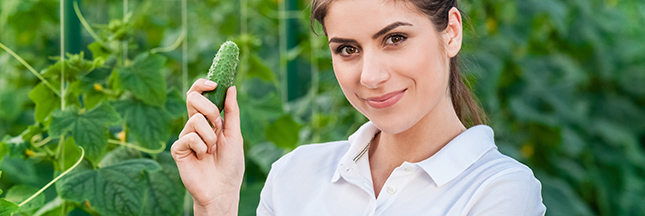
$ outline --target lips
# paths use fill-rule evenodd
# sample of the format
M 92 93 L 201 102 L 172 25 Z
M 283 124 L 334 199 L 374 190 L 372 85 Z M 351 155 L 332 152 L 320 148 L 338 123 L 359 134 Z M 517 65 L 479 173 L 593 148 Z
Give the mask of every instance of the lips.
M 378 109 L 389 107 L 393 105 L 401 99 L 407 89 L 404 89 L 404 90 L 392 92 L 381 96 L 375 97 L 366 98 L 365 100 L 369 106 Z

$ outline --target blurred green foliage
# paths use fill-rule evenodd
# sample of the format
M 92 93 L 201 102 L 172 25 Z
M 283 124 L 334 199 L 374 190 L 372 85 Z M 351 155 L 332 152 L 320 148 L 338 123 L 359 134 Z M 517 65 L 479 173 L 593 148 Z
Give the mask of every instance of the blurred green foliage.
M 36 77 L 5 51 L 0 51 L 0 143 L 2 204 L 22 201 L 26 196 L 44 185 L 76 161 L 80 153 L 70 150 L 86 141 L 76 137 L 59 142 L 53 135 L 77 130 L 51 131 L 49 124 L 62 124 L 66 118 L 84 116 L 101 110 L 121 117 L 120 124 L 109 124 L 107 136 L 116 139 L 127 129 L 133 135 L 126 138 L 142 148 L 153 148 L 159 145 L 149 140 L 159 140 L 171 145 L 186 121 L 183 93 L 194 80 L 204 76 L 219 45 L 226 40 L 234 40 L 241 48 L 241 62 L 237 81 L 243 134 L 245 138 L 247 169 L 241 197 L 240 215 L 254 215 L 261 189 L 272 162 L 298 145 L 344 139 L 366 120 L 346 101 L 335 79 L 325 37 L 313 35 L 309 28 L 307 1 L 294 1 L 301 11 L 279 12 L 284 0 L 221 0 L 187 1 L 187 51 L 184 59 L 182 47 L 150 57 L 138 55 L 157 48 L 171 46 L 181 35 L 181 0 L 151 0 L 127 1 L 131 17 L 123 20 L 123 0 L 81 1 L 81 11 L 103 44 L 98 44 L 85 28 L 81 30 L 83 55 L 69 56 L 68 62 L 76 58 L 78 74 L 68 74 L 70 83 L 78 79 L 77 94 L 67 101 L 83 109 L 64 112 L 55 110 L 62 104 Z M 642 204 L 645 197 L 645 92 L 645 2 L 638 0 L 529 0 L 515 1 L 493 0 L 466 0 L 459 3 L 467 18 L 465 23 L 466 35 L 461 54 L 462 69 L 489 116 L 500 150 L 531 167 L 542 184 L 547 215 L 641 215 L 645 208 Z M 143 193 L 173 198 L 132 205 L 166 205 L 162 212 L 190 212 L 190 199 L 182 199 L 183 190 L 168 154 L 143 153 L 108 142 L 103 156 L 100 149 L 60 183 L 18 210 L 12 210 L 24 215 L 56 215 L 62 212 L 74 215 L 96 215 L 105 211 L 104 206 L 92 206 L 103 201 L 83 191 L 67 189 L 74 185 L 87 186 L 88 182 L 74 180 L 83 175 L 96 176 L 104 187 L 137 187 L 139 181 L 150 180 L 146 188 L 132 189 L 132 196 Z M 0 42 L 11 48 L 47 78 L 55 77 L 60 46 L 58 0 L 3 0 L 0 4 Z M 310 87 L 300 98 L 287 102 L 285 61 L 310 63 L 312 69 L 300 67 L 296 73 L 308 74 Z M 109 180 L 113 170 L 137 177 L 130 184 L 115 184 Z M 67 156 L 60 162 L 46 152 L 66 145 Z M 154 83 L 138 67 L 149 63 L 158 67 L 142 67 L 162 75 Z M 283 39 L 288 35 L 300 40 L 294 48 L 286 49 Z M 280 24 L 286 19 L 297 19 L 300 26 L 285 28 Z M 140 81 L 124 80 L 112 74 L 126 74 Z M 117 96 L 100 93 L 94 84 L 109 90 Z M 172 188 L 163 195 L 159 187 Z M 137 83 L 146 83 L 148 88 L 138 88 Z M 123 166 L 129 163 L 138 164 L 139 168 Z M 95 129 L 104 130 L 105 125 L 97 124 Z M 51 134 L 53 139 L 42 143 Z

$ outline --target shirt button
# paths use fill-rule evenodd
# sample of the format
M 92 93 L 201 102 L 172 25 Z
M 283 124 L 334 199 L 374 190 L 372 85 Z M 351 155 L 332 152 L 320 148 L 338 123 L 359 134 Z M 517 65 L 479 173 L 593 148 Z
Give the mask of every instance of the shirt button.
M 394 194 L 396 192 L 396 188 L 392 186 L 389 186 L 387 190 L 388 193 L 390 194 Z

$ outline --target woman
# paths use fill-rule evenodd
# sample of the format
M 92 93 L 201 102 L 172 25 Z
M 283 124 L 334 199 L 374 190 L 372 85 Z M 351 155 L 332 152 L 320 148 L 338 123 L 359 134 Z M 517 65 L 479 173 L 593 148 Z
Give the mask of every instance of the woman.
M 462 20 L 456 1 L 428 0 L 395 1 L 391 0 L 368 1 L 356 0 L 315 0 L 312 5 L 312 17 L 321 23 L 329 41 L 335 74 L 346 97 L 353 106 L 370 120 L 345 141 L 301 146 L 274 163 L 262 192 L 257 215 L 544 215 L 545 210 L 540 193 L 541 186 L 529 168 L 497 151 L 490 126 L 480 125 L 466 129 L 464 122 L 482 123 L 481 112 L 457 72 L 456 57 L 462 42 Z M 229 88 L 224 111 L 225 122 L 221 119 L 215 106 L 202 96 L 201 92 L 214 89 L 216 84 L 202 79 L 195 82 L 188 94 L 187 103 L 190 118 L 172 149 L 182 180 L 194 198 L 195 215 L 236 215 L 244 167 L 243 154 L 235 87 Z

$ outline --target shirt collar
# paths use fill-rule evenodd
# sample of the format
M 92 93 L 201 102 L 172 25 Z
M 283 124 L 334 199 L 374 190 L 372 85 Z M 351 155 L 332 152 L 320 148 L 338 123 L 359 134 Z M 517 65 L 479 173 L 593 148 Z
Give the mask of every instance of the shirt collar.
M 483 125 L 477 125 L 463 132 L 451 141 L 439 151 L 429 158 L 417 163 L 433 180 L 438 187 L 439 187 L 451 181 L 464 172 L 473 164 L 487 152 L 492 149 L 496 149 L 494 142 L 494 132 L 489 126 Z
M 454 179 L 462 173 L 473 164 L 487 152 L 492 149 L 496 148 L 494 141 L 494 132 L 489 126 L 483 125 L 477 125 L 463 132 L 451 141 L 439 151 L 429 158 L 420 162 L 415 163 L 420 167 L 429 175 L 438 187 L 443 185 Z M 340 179 L 342 171 L 356 164 L 357 159 L 364 156 L 370 142 L 376 133 L 380 131 L 371 121 L 361 126 L 357 131 L 348 138 L 350 146 L 348 150 L 340 160 L 337 168 L 330 182 L 335 182 Z
M 376 133 L 381 131 L 370 121 L 361 126 L 354 134 L 350 135 L 348 139 L 350 146 L 347 152 L 343 156 L 340 160 L 337 168 L 330 182 L 335 182 L 339 180 L 341 176 L 341 171 L 355 165 L 357 160 L 364 156 L 369 149 L 368 149 L 370 142 Z

